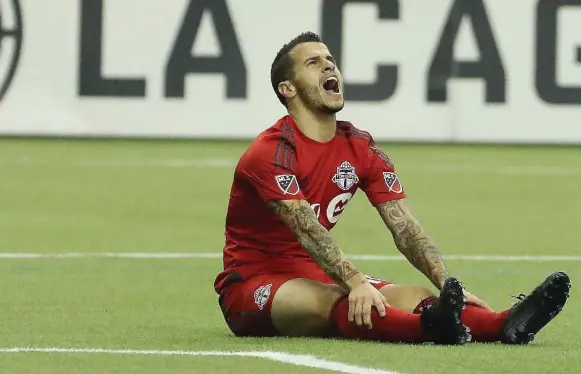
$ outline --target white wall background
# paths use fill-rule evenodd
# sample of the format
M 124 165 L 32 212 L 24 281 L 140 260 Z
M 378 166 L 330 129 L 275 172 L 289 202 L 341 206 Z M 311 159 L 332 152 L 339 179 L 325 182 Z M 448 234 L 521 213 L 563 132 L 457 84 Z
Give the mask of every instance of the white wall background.
M 192 74 L 186 78 L 185 98 L 164 98 L 165 71 L 168 58 L 190 2 L 186 0 L 105 0 L 103 16 L 102 74 L 107 77 L 142 78 L 146 80 L 145 98 L 79 96 L 81 8 L 82 0 L 21 0 L 23 25 L 22 51 L 13 81 L 0 104 L 0 134 L 173 137 L 251 138 L 284 114 L 284 108 L 279 104 L 270 87 L 269 72 L 271 61 L 281 45 L 300 32 L 307 30 L 322 32 L 323 1 L 307 0 L 279 1 L 263 0 L 226 1 L 247 72 L 247 90 L 245 99 L 226 99 L 224 75 Z M 505 74 L 506 99 L 501 103 L 485 103 L 485 82 L 481 79 L 453 79 L 448 84 L 448 102 L 430 104 L 426 98 L 428 70 L 453 1 L 400 0 L 398 20 L 379 20 L 377 6 L 371 3 L 349 4 L 344 11 L 342 70 L 347 82 L 374 82 L 376 64 L 398 64 L 397 91 L 387 100 L 376 102 L 349 102 L 339 117 L 371 132 L 377 140 L 451 141 L 538 143 L 581 143 L 581 95 L 569 94 L 577 104 L 557 104 L 544 101 L 535 89 L 537 19 L 538 0 L 489 0 L 484 3 Z M 558 10 L 556 82 L 562 86 L 581 87 L 581 53 L 581 6 L 569 5 Z M 192 54 L 214 56 L 222 53 L 211 14 L 206 12 L 192 50 Z M 470 17 L 464 17 L 453 52 L 458 60 L 478 60 L 480 56 Z M 0 85 L 13 54 L 14 38 L 5 34 L 0 43 Z M 14 28 L 13 0 L 1 0 L 0 8 L 3 30 Z

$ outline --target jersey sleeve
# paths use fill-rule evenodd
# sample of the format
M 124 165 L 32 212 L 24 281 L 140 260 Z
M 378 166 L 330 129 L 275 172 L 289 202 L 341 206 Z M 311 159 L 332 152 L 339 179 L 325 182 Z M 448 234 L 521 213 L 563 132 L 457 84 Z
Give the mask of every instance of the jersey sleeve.
M 365 172 L 364 179 L 361 184 L 361 188 L 365 193 L 370 202 L 373 206 L 393 200 L 401 199 L 406 197 L 403 187 L 395 170 L 394 166 L 387 155 L 371 140 L 367 152 Z
M 299 185 L 298 180 L 293 167 L 296 163 L 295 151 L 288 146 L 277 144 L 272 145 L 266 144 L 253 147 L 243 158 L 239 166 L 239 171 L 250 183 L 265 202 L 276 200 L 300 200 L 305 199 Z

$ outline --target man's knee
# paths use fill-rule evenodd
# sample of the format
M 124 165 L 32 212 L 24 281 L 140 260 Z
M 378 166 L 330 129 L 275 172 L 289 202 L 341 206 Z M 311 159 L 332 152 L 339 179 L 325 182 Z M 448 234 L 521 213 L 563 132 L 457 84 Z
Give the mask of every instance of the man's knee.
M 421 301 L 434 296 L 433 292 L 428 289 L 423 287 L 399 285 L 400 284 L 391 284 L 381 288 L 380 291 L 384 296 L 389 304 L 393 307 L 403 310 L 411 312 L 419 305 Z
M 411 291 L 418 297 L 423 300 L 424 299 L 435 296 L 435 294 L 430 290 L 426 288 L 422 287 L 411 287 Z
M 338 286 L 300 278 L 290 280 L 281 286 L 274 296 L 271 309 L 271 318 L 274 325 L 281 334 L 287 336 L 322 336 L 328 334 L 329 320 L 329 315 L 335 300 L 343 294 L 342 289 Z

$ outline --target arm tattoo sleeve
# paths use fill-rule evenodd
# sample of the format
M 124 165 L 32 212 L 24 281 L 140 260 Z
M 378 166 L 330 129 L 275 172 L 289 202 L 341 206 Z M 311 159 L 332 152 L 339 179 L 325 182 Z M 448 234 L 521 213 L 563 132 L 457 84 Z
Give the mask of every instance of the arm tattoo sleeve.
M 296 235 L 301 246 L 306 250 L 316 263 L 320 266 L 341 286 L 347 290 L 351 290 L 353 281 L 364 278 L 357 268 L 346 259 L 344 254 L 332 239 L 327 229 L 320 224 L 313 210 L 305 200 L 289 201 L 271 201 L 268 205 L 288 226 Z
M 441 288 L 448 275 L 443 259 L 433 239 L 428 236 L 420 224 L 411 214 L 404 199 L 401 199 L 377 205 L 376 208 L 384 222 L 391 232 L 398 250 L 439 289 Z

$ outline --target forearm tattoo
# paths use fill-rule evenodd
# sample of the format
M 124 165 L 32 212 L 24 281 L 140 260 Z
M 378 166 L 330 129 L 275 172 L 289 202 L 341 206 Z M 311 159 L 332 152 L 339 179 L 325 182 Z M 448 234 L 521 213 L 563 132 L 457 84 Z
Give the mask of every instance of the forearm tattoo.
M 348 283 L 351 278 L 360 273 L 353 264 L 346 259 L 343 253 L 331 237 L 327 229 L 319 223 L 314 211 L 305 200 L 298 200 L 294 201 L 271 201 L 268 205 L 295 234 L 300 244 L 309 254 L 317 264 L 346 290 L 350 289 Z
M 439 289 L 441 287 L 448 276 L 445 264 L 434 240 L 428 236 L 418 221 L 413 217 L 408 208 L 404 199 L 401 199 L 377 205 L 376 208 L 384 222 L 391 232 L 395 243 L 399 251 Z

